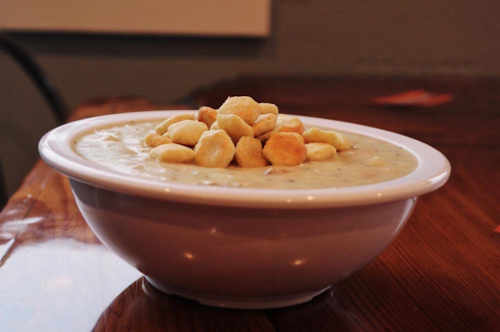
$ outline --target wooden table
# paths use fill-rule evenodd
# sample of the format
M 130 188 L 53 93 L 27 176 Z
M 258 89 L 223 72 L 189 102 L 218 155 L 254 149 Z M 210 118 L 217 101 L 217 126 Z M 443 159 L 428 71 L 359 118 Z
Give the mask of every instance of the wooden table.
M 443 79 L 399 80 L 332 78 L 262 78 L 241 79 L 199 91 L 189 97 L 192 104 L 217 106 L 229 95 L 250 95 L 259 100 L 279 104 L 282 112 L 323 117 L 360 123 L 398 132 L 426 142 L 441 150 L 450 160 L 453 170 L 449 183 L 438 191 L 421 198 L 409 222 L 396 241 L 373 263 L 309 303 L 288 308 L 264 311 L 244 311 L 209 308 L 188 300 L 164 295 L 149 286 L 138 272 L 124 263 L 101 244 L 85 223 L 75 204 L 67 179 L 39 161 L 0 215 L 0 331 L 70 332 L 75 331 L 440 331 L 500 331 L 500 175 L 500 134 L 500 82 L 493 80 L 463 79 Z M 414 87 L 453 94 L 454 100 L 450 103 L 433 108 L 401 109 L 368 106 L 371 97 L 400 92 Z M 110 113 L 166 108 L 143 100 L 131 99 L 112 99 L 81 106 L 74 113 L 74 119 Z

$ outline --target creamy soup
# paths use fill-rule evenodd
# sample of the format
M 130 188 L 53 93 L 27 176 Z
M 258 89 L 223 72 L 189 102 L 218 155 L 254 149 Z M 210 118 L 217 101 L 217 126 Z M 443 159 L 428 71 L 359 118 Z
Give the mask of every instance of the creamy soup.
M 242 168 L 235 165 L 227 168 L 208 168 L 192 165 L 163 163 L 151 158 L 148 154 L 151 149 L 144 144 L 143 139 L 160 122 L 147 122 L 143 123 L 135 123 L 97 130 L 78 139 L 75 148 L 78 153 L 86 159 L 115 171 L 145 178 L 155 178 L 161 181 L 210 186 L 280 189 L 313 189 L 333 187 L 347 187 L 364 185 L 388 181 L 402 177 L 412 172 L 418 165 L 417 159 L 407 150 L 387 142 L 352 133 L 345 133 L 354 145 L 351 149 L 339 152 L 330 160 L 318 162 L 308 162 L 294 167 L 278 166 L 271 166 L 255 168 Z

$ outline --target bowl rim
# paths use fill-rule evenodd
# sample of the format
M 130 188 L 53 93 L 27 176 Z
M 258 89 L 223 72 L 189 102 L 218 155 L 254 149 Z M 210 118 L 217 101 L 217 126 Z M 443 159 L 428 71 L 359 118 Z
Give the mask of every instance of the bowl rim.
M 420 141 L 389 131 L 351 123 L 312 117 L 292 115 L 298 117 L 308 126 L 318 126 L 361 134 L 380 139 L 405 148 L 417 158 L 419 163 L 416 169 L 406 176 L 393 180 L 374 184 L 350 187 L 314 189 L 270 189 L 215 187 L 160 181 L 117 172 L 95 163 L 89 161 L 78 155 L 74 149 L 75 143 L 74 139 L 87 132 L 104 127 L 129 123 L 159 120 L 178 114 L 196 112 L 196 110 L 156 111 L 125 113 L 100 116 L 71 122 L 56 128 L 44 135 L 39 143 L 39 152 L 43 160 L 51 167 L 72 179 L 105 189 L 121 193 L 179 202 L 223 206 L 258 208 L 284 208 L 288 209 L 307 208 L 324 208 L 357 206 L 384 203 L 419 196 L 435 190 L 444 185 L 450 176 L 451 166 L 446 157 L 436 149 Z

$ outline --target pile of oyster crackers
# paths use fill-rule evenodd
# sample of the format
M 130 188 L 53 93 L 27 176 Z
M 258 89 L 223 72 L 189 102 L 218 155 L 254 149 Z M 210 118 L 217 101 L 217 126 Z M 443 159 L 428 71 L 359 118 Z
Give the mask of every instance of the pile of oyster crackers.
M 162 162 L 188 164 L 194 163 L 200 166 L 214 168 L 227 168 L 234 159 L 238 166 L 246 168 L 252 167 L 277 166 L 296 166 L 308 161 L 323 161 L 333 158 L 338 151 L 351 148 L 351 143 L 345 135 L 334 131 L 315 128 L 306 129 L 299 118 L 280 114 L 276 105 L 268 103 L 258 103 L 250 97 L 242 97 L 229 97 L 217 110 L 206 106 L 200 108 L 198 114 L 189 113 L 177 115 L 167 119 L 161 123 L 145 137 L 145 144 L 151 148 L 150 156 Z

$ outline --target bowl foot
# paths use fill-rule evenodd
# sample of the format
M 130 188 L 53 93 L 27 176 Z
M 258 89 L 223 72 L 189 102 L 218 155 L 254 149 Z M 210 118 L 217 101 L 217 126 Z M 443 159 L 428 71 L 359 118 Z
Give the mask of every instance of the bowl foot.
M 176 288 L 157 281 L 146 276 L 146 280 L 157 289 L 169 295 L 174 295 L 194 300 L 203 305 L 215 307 L 238 309 L 267 309 L 278 308 L 296 305 L 310 301 L 312 298 L 322 293 L 330 288 L 330 286 L 323 289 L 310 292 L 284 296 L 268 297 L 236 297 L 213 295 L 202 293 L 193 292 Z

